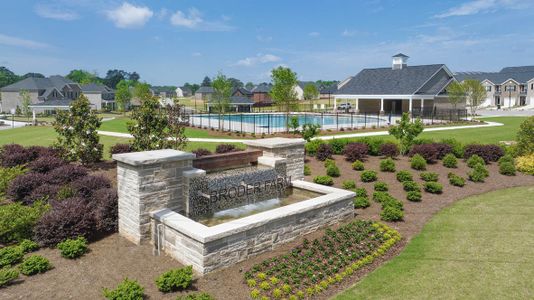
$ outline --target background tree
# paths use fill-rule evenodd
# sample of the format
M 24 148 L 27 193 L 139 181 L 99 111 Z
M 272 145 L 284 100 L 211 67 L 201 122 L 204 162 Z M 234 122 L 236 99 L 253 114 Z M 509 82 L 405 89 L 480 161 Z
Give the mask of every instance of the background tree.
M 211 79 L 207 76 L 205 76 L 201 84 L 201 86 L 206 87 L 210 87 L 212 84 Z
M 310 111 L 312 110 L 313 106 L 313 100 L 316 100 L 319 96 L 319 92 L 316 86 L 312 84 L 309 84 L 305 86 L 303 92 L 303 98 L 306 100 L 310 101 Z
M 19 80 L 19 76 L 18 76 L 10 70 L 8 68 L 1 66 L 0 69 L 0 88 L 14 83 L 18 81 Z
M 129 73 L 128 79 L 134 82 L 138 82 L 140 79 L 140 75 L 136 72 L 135 71 L 130 74 Z
M 189 88 L 191 90 L 192 94 L 193 96 L 194 94 L 200 87 L 198 84 L 191 84 L 186 82 L 184 85 L 185 88 Z
M 273 85 L 271 89 L 270 94 L 275 103 L 281 107 L 286 113 L 286 130 L 289 130 L 289 115 L 291 111 L 297 107 L 298 102 L 296 93 L 294 87 L 297 83 L 297 74 L 289 68 L 284 67 L 280 66 L 280 67 L 273 69 L 271 76 Z
M 150 85 L 147 83 L 143 83 L 137 82 L 139 83 L 134 84 L 133 97 L 140 99 L 142 101 L 144 101 L 152 97 L 153 95 Z
M 111 88 L 115 89 L 117 84 L 122 80 L 129 80 L 131 75 L 131 74 L 123 70 L 119 70 L 115 69 L 113 70 L 108 70 L 104 79 L 104 84 Z
M 484 87 L 480 81 L 472 79 L 466 79 L 463 84 L 466 92 L 467 105 L 470 109 L 471 115 L 475 115 L 478 108 L 482 102 L 483 102 L 487 95 L 486 91 Z
M 132 97 L 132 95 L 130 91 L 130 87 L 129 83 L 125 80 L 121 80 L 117 85 L 116 87 L 115 96 L 115 102 L 117 103 L 117 107 L 120 111 L 124 113 L 126 110 L 126 108 L 130 102 Z
M 466 99 L 466 92 L 464 84 L 454 81 L 447 87 L 447 93 L 449 98 L 449 102 L 453 105 L 454 109 L 456 109 L 458 103 L 465 103 Z
M 250 91 L 251 90 L 255 87 L 254 83 L 250 82 L 248 82 L 245 84 L 245 88 Z
M 96 73 L 92 73 L 84 70 L 78 69 L 79 70 L 74 70 L 70 71 L 68 75 L 65 77 L 75 82 L 82 84 L 94 83 L 98 83 L 100 82 Z
M 157 97 L 152 96 L 142 101 L 142 102 L 140 107 L 134 110 L 131 117 L 132 121 L 127 123 L 128 130 L 133 137 L 132 148 L 136 151 L 145 151 L 172 148 L 173 143 L 169 138 L 169 132 L 168 128 L 169 122 L 167 114 L 161 111 L 159 100 Z
M 239 79 L 233 78 L 229 78 L 227 79 L 231 82 L 232 88 L 234 88 L 235 89 L 244 87 L 243 81 L 242 83 Z
M 232 83 L 226 76 L 219 72 L 217 76 L 214 79 L 212 85 L 214 92 L 212 98 L 213 107 L 214 107 L 219 115 L 219 129 L 221 129 L 221 115 L 224 115 L 228 111 L 229 107 L 230 98 L 232 90 Z
M 402 154 L 406 154 L 410 149 L 415 139 L 423 130 L 423 124 L 420 118 L 417 118 L 415 122 L 410 122 L 410 117 L 408 113 L 403 113 L 401 120 L 397 120 L 397 125 L 393 126 L 389 129 L 389 134 L 395 137 L 400 143 L 400 149 Z
M 43 74 L 39 73 L 38 73 L 31 72 L 27 73 L 22 76 L 21 75 L 21 79 L 32 78 L 45 78 L 45 76 Z
M 25 90 L 21 90 L 19 93 L 20 99 L 21 97 L 22 114 L 29 119 L 30 115 L 31 115 L 31 111 L 29 106 L 31 105 L 31 101 L 29 92 Z
M 99 136 L 97 131 L 101 124 L 101 118 L 97 116 L 96 112 L 91 109 L 89 100 L 82 94 L 77 100 L 73 101 L 69 110 L 63 111 L 58 111 L 54 124 L 54 128 L 58 135 L 55 146 L 61 149 L 66 159 L 74 161 L 79 161 L 85 164 L 97 162 L 101 160 L 103 152 L 103 145 L 99 143 Z

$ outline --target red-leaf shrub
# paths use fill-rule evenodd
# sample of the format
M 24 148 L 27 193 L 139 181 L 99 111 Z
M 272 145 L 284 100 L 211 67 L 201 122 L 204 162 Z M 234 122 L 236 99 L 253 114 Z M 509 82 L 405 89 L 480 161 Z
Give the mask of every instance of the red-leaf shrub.
M 10 199 L 17 201 L 21 201 L 31 194 L 34 189 L 46 182 L 47 176 L 43 174 L 31 172 L 31 173 L 24 174 L 17 177 L 10 182 L 6 193 Z
M 109 179 L 101 175 L 88 175 L 90 176 L 85 176 L 78 179 L 72 182 L 71 186 L 75 192 L 77 196 L 84 198 L 88 198 L 92 196 L 95 191 L 102 188 L 111 188 L 111 183 Z
M 37 187 L 27 196 L 23 199 L 23 203 L 27 205 L 31 205 L 32 204 L 36 201 L 42 200 L 46 202 L 46 201 L 50 201 L 55 200 L 55 197 L 58 192 L 61 188 L 61 186 L 55 185 L 53 185 L 45 183 Z
M 60 157 L 61 153 L 59 149 L 54 148 L 50 147 L 38 146 L 31 146 L 25 149 L 30 153 L 30 155 L 35 159 L 39 157 L 50 156 Z
M 500 146 L 492 144 L 484 145 L 475 144 L 471 144 L 466 146 L 464 150 L 464 158 L 468 159 L 470 157 L 475 154 L 483 158 L 486 164 L 490 162 L 494 162 L 498 161 L 500 157 L 504 156 L 504 150 Z
M 325 161 L 327 159 L 332 158 L 333 152 L 332 146 L 329 144 L 320 144 L 318 148 L 316 154 L 316 158 L 321 161 Z
M 448 154 L 452 152 L 452 148 L 450 145 L 443 143 L 433 143 L 431 144 L 435 147 L 437 154 L 437 159 L 441 160 L 442 159 Z
M 410 158 L 416 154 L 420 154 L 428 163 L 434 163 L 437 158 L 438 153 L 437 152 L 436 147 L 432 144 L 421 144 L 419 145 L 414 145 L 410 151 L 409 154 Z
M 0 152 L 0 159 L 2 167 L 14 167 L 20 165 L 25 164 L 31 161 L 36 158 L 30 152 L 22 146 L 17 144 L 9 144 L 3 146 Z
M 196 154 L 197 159 L 199 157 L 210 155 L 213 153 L 207 149 L 203 148 L 199 148 L 197 149 L 192 151 L 192 153 Z
M 32 171 L 40 173 L 46 173 L 50 171 L 66 164 L 67 162 L 62 159 L 58 157 L 52 156 L 42 156 L 37 159 L 31 162 L 28 166 Z
M 236 146 L 232 144 L 218 144 L 216 148 L 216 153 L 222 154 L 223 153 L 234 152 L 239 150 L 235 148 L 237 147 Z
M 391 157 L 393 158 L 398 156 L 400 152 L 398 147 L 396 144 L 392 143 L 383 143 L 385 144 L 381 144 L 379 148 L 379 154 L 386 157 Z
M 350 162 L 354 162 L 358 160 L 362 161 L 367 156 L 369 149 L 368 145 L 367 145 L 363 143 L 350 143 L 345 146 L 345 147 L 343 151 L 343 155 L 344 155 L 346 160 Z
M 48 173 L 48 182 L 53 184 L 62 185 L 70 182 L 75 180 L 88 174 L 88 170 L 84 167 L 79 165 L 73 164 L 69 164 L 60 167 L 53 170 Z
M 112 188 L 102 188 L 93 193 L 92 199 L 89 204 L 90 209 L 93 211 L 95 221 L 96 229 L 100 232 L 113 232 L 117 230 L 118 224 L 118 198 L 116 190 Z
M 78 198 L 71 198 L 60 201 L 55 201 L 51 209 L 39 220 L 34 228 L 34 240 L 44 246 L 53 246 L 62 241 L 68 238 L 76 238 L 82 236 L 88 239 L 94 236 L 96 227 L 94 217 L 84 199 Z
M 111 147 L 110 148 L 110 152 L 112 155 L 114 154 L 129 153 L 134 151 L 130 144 L 129 144 L 120 143 L 116 144 Z

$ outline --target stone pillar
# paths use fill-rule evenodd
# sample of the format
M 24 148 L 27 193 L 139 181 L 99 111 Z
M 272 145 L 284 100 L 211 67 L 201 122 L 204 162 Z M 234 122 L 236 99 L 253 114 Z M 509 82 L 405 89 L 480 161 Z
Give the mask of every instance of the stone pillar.
M 276 157 L 285 158 L 287 176 L 291 176 L 291 180 L 301 180 L 305 177 L 303 173 L 304 167 L 304 161 L 305 157 L 304 152 L 304 147 L 305 141 L 300 138 L 270 138 L 266 139 L 259 139 L 245 142 L 249 149 L 256 150 L 263 150 L 263 156 L 270 157 Z
M 192 169 L 192 161 L 196 155 L 189 153 L 170 149 L 120 154 L 115 154 L 112 158 L 117 161 L 118 206 L 119 214 L 119 234 L 137 244 L 150 239 L 150 212 L 156 210 L 167 208 L 177 212 L 184 212 L 189 188 L 185 183 L 183 172 Z

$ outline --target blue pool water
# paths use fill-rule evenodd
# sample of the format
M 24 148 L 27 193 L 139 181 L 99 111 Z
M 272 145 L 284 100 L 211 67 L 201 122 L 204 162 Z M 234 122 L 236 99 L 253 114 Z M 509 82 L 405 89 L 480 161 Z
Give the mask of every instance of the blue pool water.
M 300 114 L 294 114 L 289 117 L 290 118 L 297 116 L 300 126 L 306 124 L 318 124 L 322 126 L 336 126 L 336 124 L 341 127 L 361 126 L 365 124 L 368 126 L 377 125 L 377 126 L 386 125 L 388 121 L 387 118 L 379 118 L 375 115 L 350 115 L 346 114 L 340 115 Z M 206 115 L 194 115 L 194 117 L 200 117 L 203 124 L 208 125 L 209 122 L 218 122 L 219 118 L 225 122 L 230 122 L 254 124 L 258 128 L 285 128 L 286 124 L 286 114 L 254 114 L 248 113 L 246 114 L 236 114 L 220 116 L 216 114 Z

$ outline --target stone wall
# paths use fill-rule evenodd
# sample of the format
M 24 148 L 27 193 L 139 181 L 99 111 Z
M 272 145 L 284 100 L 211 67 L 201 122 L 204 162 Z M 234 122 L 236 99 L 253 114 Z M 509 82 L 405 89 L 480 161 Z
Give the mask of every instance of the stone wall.
M 245 142 L 249 149 L 256 150 L 262 150 L 265 157 L 271 157 L 286 158 L 286 170 L 287 176 L 291 176 L 292 180 L 300 180 L 304 178 L 303 169 L 304 171 L 304 161 L 305 157 L 304 152 L 304 147 L 305 141 L 302 139 L 278 138 L 271 138 L 267 139 L 259 139 Z

